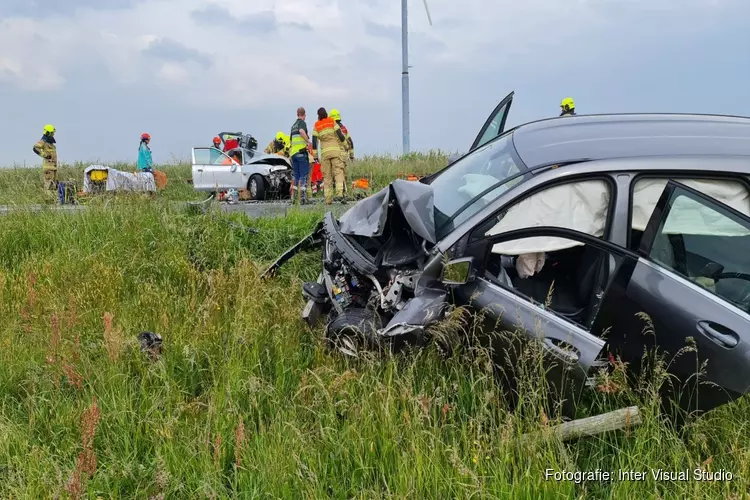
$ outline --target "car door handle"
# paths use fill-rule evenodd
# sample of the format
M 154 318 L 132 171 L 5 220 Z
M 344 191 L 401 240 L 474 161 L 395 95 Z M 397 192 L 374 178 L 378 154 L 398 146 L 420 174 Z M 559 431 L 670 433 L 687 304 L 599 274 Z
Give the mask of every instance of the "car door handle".
M 543 341 L 544 346 L 551 351 L 557 357 L 566 363 L 575 364 L 579 361 L 579 354 L 574 351 L 570 350 L 566 350 L 555 344 L 554 340 L 550 338 L 544 338 Z
M 702 321 L 697 324 L 698 330 L 716 343 L 726 348 L 733 348 L 739 344 L 739 336 L 734 332 L 721 325 L 707 321 Z

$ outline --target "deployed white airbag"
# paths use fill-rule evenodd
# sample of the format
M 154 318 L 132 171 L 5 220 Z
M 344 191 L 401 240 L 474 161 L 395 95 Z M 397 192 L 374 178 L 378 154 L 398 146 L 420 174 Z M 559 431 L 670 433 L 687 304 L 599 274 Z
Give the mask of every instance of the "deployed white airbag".
M 91 165 L 85 169 L 83 191 L 87 193 L 92 192 L 92 182 L 90 178 L 90 173 L 95 170 L 106 170 L 108 174 L 106 182 L 106 191 L 136 191 L 140 192 L 147 191 L 156 191 L 156 184 L 153 174 L 147 173 L 134 173 L 119 171 L 113 168 L 99 165 Z
M 710 208 L 687 197 L 680 196 L 676 199 L 661 233 L 668 234 L 711 235 L 720 236 L 742 236 L 750 234 L 743 226 L 734 222 Z M 744 185 L 737 181 L 712 180 L 676 179 L 676 181 L 724 204 L 735 209 L 746 216 L 750 216 L 750 194 Z M 636 182 L 633 192 L 633 204 L 632 227 L 637 230 L 644 230 L 668 181 L 664 179 L 643 179 Z
M 518 229 L 543 226 L 568 228 L 597 237 L 603 236 L 610 199 L 609 187 L 605 181 L 593 180 L 556 186 L 533 195 L 512 206 L 505 215 L 486 235 L 491 236 Z M 744 226 L 734 222 L 710 208 L 687 197 L 679 197 L 674 203 L 662 232 L 666 234 L 678 234 L 732 236 L 744 236 L 750 233 Z M 750 194 L 744 184 L 734 181 L 712 180 L 674 179 L 679 182 L 750 217 Z M 637 230 L 644 230 L 668 181 L 664 179 L 643 179 L 636 182 L 633 193 L 632 227 Z M 506 255 L 517 255 L 556 251 L 574 247 L 582 244 L 566 239 L 554 237 L 533 237 L 495 244 L 491 252 Z
M 547 189 L 533 195 L 512 206 L 500 222 L 485 234 L 489 236 L 524 228 L 547 226 L 567 228 L 599 237 L 603 235 L 610 198 L 609 187 L 605 181 L 599 180 L 565 184 Z M 557 251 L 581 245 L 581 243 L 558 237 L 534 237 L 499 243 L 493 246 L 493 253 L 508 255 L 517 255 Z

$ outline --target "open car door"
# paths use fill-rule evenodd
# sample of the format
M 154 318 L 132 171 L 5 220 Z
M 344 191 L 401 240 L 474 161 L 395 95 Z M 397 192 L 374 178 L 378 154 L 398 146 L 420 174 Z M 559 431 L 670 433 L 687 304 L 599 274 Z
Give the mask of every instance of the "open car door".
M 627 265 L 620 268 L 613 281 L 612 291 L 603 305 L 592 330 L 607 337 L 610 352 L 619 356 L 638 372 L 645 349 L 656 347 L 665 357 L 669 372 L 679 379 L 667 396 L 689 411 L 706 411 L 747 393 L 750 388 L 750 258 L 750 216 L 677 182 L 669 181 L 652 214 L 639 245 L 639 258 L 629 270 Z
M 222 190 L 224 189 L 242 187 L 241 182 L 242 177 L 239 164 L 224 153 L 215 148 L 209 147 L 203 147 L 199 148 L 193 148 L 192 155 L 192 169 L 193 185 L 196 190 L 207 191 Z
M 487 119 L 473 143 L 470 149 L 472 151 L 482 146 L 500 135 L 504 132 L 508 114 L 513 100 L 514 92 L 511 92 L 499 103 Z

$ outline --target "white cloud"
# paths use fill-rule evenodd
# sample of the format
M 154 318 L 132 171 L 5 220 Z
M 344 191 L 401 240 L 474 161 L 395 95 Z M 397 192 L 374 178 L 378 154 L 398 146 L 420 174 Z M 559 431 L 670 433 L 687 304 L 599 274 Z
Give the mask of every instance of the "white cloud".
M 378 73 L 363 75 L 375 61 L 351 59 L 364 50 L 397 67 L 400 56 L 400 3 L 383 0 L 360 3 L 330 0 L 215 0 L 209 4 L 201 0 L 153 0 L 137 3 L 131 10 L 80 10 L 72 17 L 52 17 L 36 21 L 20 18 L 7 19 L 0 26 L 0 54 L 5 62 L 4 78 L 30 90 L 60 89 L 71 66 L 81 66 L 85 60 L 102 62 L 121 84 L 127 85 L 159 78 L 183 82 L 186 98 L 199 91 L 209 96 L 232 92 L 252 91 L 252 97 L 243 98 L 247 105 L 279 98 L 280 91 L 313 99 L 343 98 L 360 94 L 376 100 L 391 98 L 382 88 L 393 75 Z M 429 26 L 420 1 L 411 1 L 410 26 L 412 37 L 411 64 L 431 64 L 458 69 L 482 65 L 498 65 L 523 57 L 531 50 L 547 46 L 551 53 L 568 39 L 576 39 L 581 27 L 612 23 L 617 9 L 636 9 L 672 8 L 667 0 L 633 0 L 629 2 L 561 2 L 554 0 L 527 0 L 523 2 L 489 2 L 485 0 L 431 0 L 433 26 Z M 211 57 L 215 66 L 208 71 L 192 67 L 188 76 L 184 67 L 144 60 L 144 51 L 151 43 L 164 37 Z M 234 18 L 206 24 L 191 16 L 191 12 L 213 6 L 231 13 Z M 271 14 L 277 25 L 270 33 L 242 29 L 243 21 L 252 26 L 253 19 Z M 390 39 L 367 34 L 368 23 L 376 23 L 396 35 Z M 307 24 L 312 30 L 288 33 L 289 23 Z M 682 9 L 703 4 L 712 0 L 683 1 Z M 473 60 L 477 54 L 494 57 L 490 60 Z M 318 67 L 332 68 L 323 74 Z M 228 104 L 220 99 L 215 104 Z
M 185 85 L 188 83 L 189 73 L 185 67 L 177 63 L 164 63 L 159 70 L 158 75 L 163 81 L 171 85 L 177 84 L 178 85 Z
M 82 76 L 106 99 L 108 90 L 136 101 L 151 90 L 165 92 L 171 106 L 195 110 L 195 123 L 234 112 L 244 114 L 271 107 L 294 109 L 300 105 L 361 109 L 361 121 L 381 120 L 371 128 L 389 136 L 376 146 L 393 149 L 399 145 L 401 47 L 400 32 L 400 2 L 393 0 L 140 0 L 127 7 L 127 0 L 109 2 L 118 9 L 73 8 L 84 0 L 68 0 L 66 12 L 38 18 L 10 17 L 0 20 L 0 85 L 30 93 L 30 102 L 55 90 L 57 98 L 80 91 Z M 655 50 L 671 41 L 706 28 L 729 8 L 739 17 L 748 0 L 525 0 L 517 3 L 486 0 L 428 0 L 433 23 L 430 27 L 421 0 L 409 0 L 411 86 L 414 130 L 419 130 L 417 113 L 421 104 L 425 128 L 433 128 L 424 141 L 469 132 L 442 129 L 443 107 L 467 109 L 460 119 L 471 118 L 480 124 L 495 101 L 519 83 L 544 79 L 565 94 L 577 68 L 587 63 L 587 73 L 606 82 L 607 75 L 596 74 L 596 66 L 612 52 L 650 40 Z M 493 96 L 476 94 L 492 86 Z M 253 128 L 265 118 L 253 116 Z M 150 114 L 159 116 L 158 102 Z M 523 109 L 514 105 L 513 115 Z M 280 125 L 268 124 L 273 131 Z

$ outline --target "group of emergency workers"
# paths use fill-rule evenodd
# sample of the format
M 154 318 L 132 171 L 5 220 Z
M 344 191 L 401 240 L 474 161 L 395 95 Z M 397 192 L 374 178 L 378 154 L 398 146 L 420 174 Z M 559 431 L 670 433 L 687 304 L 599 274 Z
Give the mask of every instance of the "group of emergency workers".
M 300 106 L 297 110 L 297 118 L 292 127 L 289 136 L 280 131 L 264 150 L 268 154 L 279 154 L 290 158 L 293 168 L 293 181 L 290 194 L 293 200 L 299 195 L 300 202 L 304 203 L 307 199 L 307 189 L 309 184 L 311 164 L 316 164 L 319 157 L 323 180 L 324 195 L 326 204 L 332 204 L 335 199 L 344 201 L 347 193 L 348 166 L 354 158 L 354 143 L 337 109 L 332 109 L 329 114 L 323 106 L 317 110 L 317 120 L 314 125 L 312 134 L 309 133 L 306 121 L 306 110 Z M 56 129 L 52 124 L 44 125 L 42 138 L 33 145 L 33 152 L 43 159 L 42 167 L 45 191 L 57 191 L 57 170 L 58 164 L 55 135 Z M 141 137 L 137 165 L 139 172 L 153 174 L 153 163 L 150 146 L 151 136 L 145 132 Z M 574 99 L 567 97 L 560 102 L 561 117 L 576 115 Z M 220 149 L 221 141 L 220 137 L 214 137 L 213 144 L 216 149 Z
M 306 110 L 301 106 L 297 111 L 297 118 L 293 124 L 289 136 L 279 131 L 265 149 L 265 154 L 277 154 L 290 158 L 293 169 L 293 179 L 290 195 L 293 200 L 297 199 L 302 203 L 307 202 L 308 186 L 315 192 L 319 184 L 313 169 L 319 165 L 322 177 L 322 185 L 326 204 L 332 204 L 335 200 L 346 201 L 348 172 L 349 163 L 354 160 L 354 144 L 346 126 L 342 123 L 341 114 L 336 108 L 329 113 L 322 107 L 317 110 L 317 119 L 310 134 L 306 120 Z
M 310 172 L 310 161 L 319 158 L 323 182 L 325 203 L 329 205 L 333 203 L 334 199 L 344 202 L 347 193 L 346 186 L 349 163 L 354 159 L 354 145 L 347 129 L 342 122 L 340 112 L 333 108 L 329 114 L 323 106 L 317 110 L 317 118 L 310 136 L 306 122 L 306 110 L 301 106 L 297 111 L 297 118 L 292 127 L 290 136 L 291 140 L 290 154 L 293 170 L 292 199 L 296 198 L 298 192 L 300 202 L 305 203 L 307 196 L 308 179 Z

